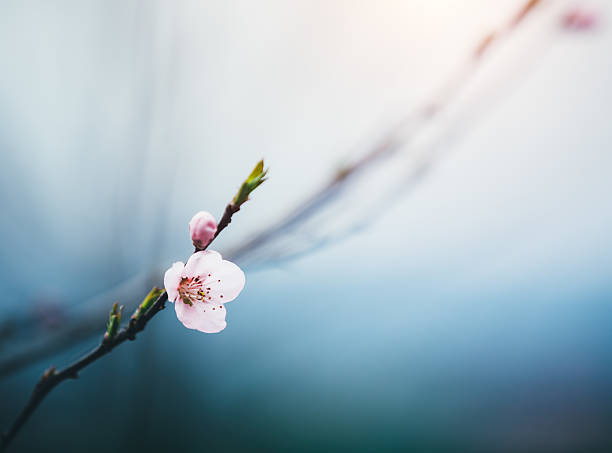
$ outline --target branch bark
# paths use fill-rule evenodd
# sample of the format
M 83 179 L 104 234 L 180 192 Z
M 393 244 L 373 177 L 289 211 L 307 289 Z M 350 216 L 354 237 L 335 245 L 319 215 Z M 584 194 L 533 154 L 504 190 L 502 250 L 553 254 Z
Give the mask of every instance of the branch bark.
M 102 340 L 99 346 L 72 364 L 60 371 L 52 367 L 45 372 L 36 385 L 28 402 L 14 422 L 9 431 L 2 436 L 0 451 L 5 451 L 16 435 L 49 393 L 58 385 L 65 380 L 78 378 L 78 374 L 81 370 L 110 352 L 117 346 L 127 340 L 135 340 L 137 334 L 143 330 L 151 319 L 164 308 L 167 300 L 167 293 L 164 291 L 145 314 L 137 320 L 133 319 L 112 338 Z
M 196 247 L 195 252 L 201 251 L 206 249 L 215 239 L 231 222 L 233 215 L 240 210 L 240 206 L 233 203 L 229 203 L 225 208 L 224 213 L 217 226 L 217 231 L 213 237 L 205 247 L 201 248 Z
M 49 393 L 58 385 L 65 380 L 78 378 L 78 374 L 81 370 L 110 352 L 116 347 L 127 340 L 135 340 L 138 333 L 142 331 L 150 320 L 158 313 L 163 310 L 168 299 L 167 293 L 163 291 L 156 300 L 144 314 L 132 317 L 127 325 L 115 334 L 111 334 L 110 326 L 106 333 L 112 336 L 105 336 L 100 345 L 77 361 L 60 371 L 56 370 L 53 366 L 47 369 L 35 386 L 28 402 L 13 423 L 10 429 L 0 438 L 0 452 L 5 451 L 17 434 Z M 240 210 L 240 206 L 248 199 L 248 194 L 263 181 L 251 187 L 242 201 L 232 202 L 227 205 L 217 228 L 217 232 L 203 250 L 207 248 L 212 242 L 231 222 L 233 215 Z M 260 167 L 260 174 L 263 170 L 263 160 L 256 168 Z M 117 305 L 116 303 L 113 313 L 116 311 Z M 265 171 L 260 178 L 265 177 Z M 195 252 L 200 251 L 197 247 Z M 251 179 L 252 173 L 247 182 Z

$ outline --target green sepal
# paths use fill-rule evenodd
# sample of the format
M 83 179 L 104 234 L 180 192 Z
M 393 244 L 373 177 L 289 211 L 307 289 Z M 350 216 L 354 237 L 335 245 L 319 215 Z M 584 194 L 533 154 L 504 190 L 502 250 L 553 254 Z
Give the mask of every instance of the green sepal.
M 157 287 L 153 287 L 151 291 L 147 295 L 141 303 L 134 313 L 131 318 L 134 320 L 138 320 L 142 315 L 146 313 L 149 309 L 160 296 L 164 290 Z
M 115 302 L 109 315 L 109 320 L 107 324 L 107 329 L 104 338 L 105 340 L 109 340 L 115 337 L 118 332 L 124 307 L 122 306 L 119 307 L 117 302 Z
M 253 170 L 241 186 L 238 192 L 231 203 L 238 208 L 249 199 L 249 195 L 260 185 L 265 182 L 268 169 L 264 169 L 264 162 L 262 158 L 257 164 Z

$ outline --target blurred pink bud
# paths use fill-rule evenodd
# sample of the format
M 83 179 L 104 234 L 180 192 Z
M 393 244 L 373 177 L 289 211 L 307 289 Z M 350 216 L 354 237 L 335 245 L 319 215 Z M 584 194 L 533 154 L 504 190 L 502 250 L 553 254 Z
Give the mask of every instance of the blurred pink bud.
M 214 237 L 217 230 L 217 224 L 215 218 L 209 213 L 205 211 L 200 211 L 194 215 L 189 224 L 189 229 L 192 241 L 194 245 L 197 249 L 204 249 Z
M 592 12 L 583 9 L 575 8 L 566 13 L 563 18 L 563 27 L 570 30 L 586 30 L 594 28 L 597 24 L 598 19 L 596 14 Z
M 226 327 L 226 315 L 225 304 L 235 299 L 241 292 L 245 284 L 245 276 L 242 270 L 232 262 L 222 259 L 221 255 L 214 251 L 207 250 L 194 253 L 188 260 L 186 265 L 181 262 L 176 262 L 166 272 L 164 278 L 164 285 L 168 296 L 168 300 L 175 303 L 175 309 L 178 319 L 185 327 L 208 333 L 218 333 Z

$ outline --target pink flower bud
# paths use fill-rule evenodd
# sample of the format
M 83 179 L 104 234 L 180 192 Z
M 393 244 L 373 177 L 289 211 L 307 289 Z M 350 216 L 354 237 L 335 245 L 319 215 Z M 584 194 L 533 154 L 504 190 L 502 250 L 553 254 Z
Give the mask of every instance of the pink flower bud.
M 197 249 L 202 249 L 206 247 L 213 238 L 217 230 L 217 225 L 216 221 L 212 215 L 205 211 L 200 211 L 194 215 L 189 224 L 189 229 L 192 241 L 194 245 Z

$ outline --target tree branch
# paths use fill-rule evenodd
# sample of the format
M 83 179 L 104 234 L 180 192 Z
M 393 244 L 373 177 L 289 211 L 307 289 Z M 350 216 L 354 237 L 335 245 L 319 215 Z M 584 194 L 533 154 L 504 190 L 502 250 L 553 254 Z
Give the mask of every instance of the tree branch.
M 157 299 L 146 313 L 138 319 L 131 319 L 127 326 L 120 330 L 115 337 L 102 340 L 99 346 L 72 364 L 58 372 L 54 367 L 50 367 L 43 375 L 35 386 L 28 402 L 14 422 L 9 431 L 2 436 L 0 451 L 5 451 L 16 435 L 47 395 L 58 385 L 65 380 L 78 378 L 78 374 L 81 370 L 113 350 L 117 346 L 127 340 L 135 340 L 137 334 L 143 330 L 151 319 L 164 308 L 167 300 L 167 294 L 165 290 Z
M 240 210 L 240 206 L 230 203 L 226 207 L 223 215 L 218 224 L 216 233 L 213 237 L 205 247 L 201 248 L 196 247 L 195 252 L 201 251 L 206 249 L 214 240 L 231 222 L 233 215 Z
M 140 305 L 125 327 L 118 330 L 121 320 L 122 306 L 119 310 L 116 302 L 111 312 L 106 333 L 100 345 L 77 361 L 60 371 L 56 370 L 53 366 L 46 370 L 35 386 L 28 402 L 13 423 L 9 431 L 2 435 L 0 442 L 0 452 L 5 451 L 17 434 L 48 394 L 58 385 L 65 380 L 78 378 L 78 373 L 89 365 L 110 352 L 117 346 L 127 340 L 135 340 L 138 333 L 142 331 L 150 320 L 165 307 L 168 297 L 166 291 L 154 288 Z M 263 159 L 257 165 L 253 171 L 245 181 L 233 201 L 227 205 L 214 236 L 205 248 L 231 223 L 232 216 L 240 210 L 240 206 L 248 200 L 248 195 L 257 187 L 264 182 L 267 171 L 263 169 Z

